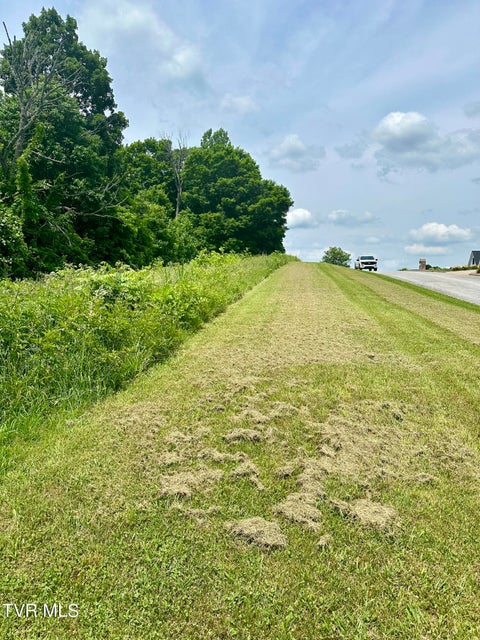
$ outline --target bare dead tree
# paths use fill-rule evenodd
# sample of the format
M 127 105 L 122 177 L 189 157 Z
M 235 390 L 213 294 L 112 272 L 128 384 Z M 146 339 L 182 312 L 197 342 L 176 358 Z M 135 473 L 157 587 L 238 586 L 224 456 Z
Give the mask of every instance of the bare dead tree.
M 171 145 L 170 150 L 169 157 L 174 176 L 175 183 L 177 192 L 176 196 L 175 219 L 179 215 L 183 190 L 183 170 L 188 154 L 187 139 L 184 133 L 179 133 L 177 139 L 177 148 L 175 149 Z
M 3 24 L 9 46 L 3 58 L 14 85 L 14 94 L 18 102 L 19 115 L 17 128 L 4 144 L 0 152 L 0 162 L 5 173 L 8 174 L 9 164 L 14 164 L 24 151 L 27 143 L 28 134 L 45 111 L 57 104 L 60 98 L 59 87 L 59 81 L 62 64 L 61 53 L 61 42 L 52 54 L 46 54 L 42 52 L 34 41 L 32 35 L 28 34 L 20 41 L 11 38 L 5 22 Z M 13 162 L 8 163 L 8 157 L 12 152 L 13 148 Z M 69 81 L 74 82 L 76 78 L 72 77 Z

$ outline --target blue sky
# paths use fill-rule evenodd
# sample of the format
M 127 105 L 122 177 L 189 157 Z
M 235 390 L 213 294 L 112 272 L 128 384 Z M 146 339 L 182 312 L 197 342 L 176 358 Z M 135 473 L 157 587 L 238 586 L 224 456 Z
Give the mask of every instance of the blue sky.
M 375 253 L 382 269 L 415 268 L 421 256 L 431 264 L 445 266 L 467 263 L 471 249 L 480 250 L 480 4 L 479 0 L 195 0 L 59 0 L 53 5 L 32 0 L 15 3 L 0 0 L 1 16 L 12 34 L 21 35 L 21 23 L 44 6 L 54 6 L 64 18 L 68 13 L 77 20 L 79 39 L 107 59 L 118 106 L 131 122 L 124 139 L 128 142 L 152 136 L 186 137 L 189 146 L 197 145 L 204 130 L 224 127 L 235 145 L 246 149 L 259 164 L 263 176 L 288 186 L 295 203 L 290 213 L 285 249 L 305 260 L 319 260 L 328 246 L 339 246 L 352 254 Z

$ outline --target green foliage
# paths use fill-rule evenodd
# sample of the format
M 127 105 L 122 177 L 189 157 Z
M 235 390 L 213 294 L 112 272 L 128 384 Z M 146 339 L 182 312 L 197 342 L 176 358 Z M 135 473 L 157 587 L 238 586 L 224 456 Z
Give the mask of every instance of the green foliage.
M 43 416 L 54 407 L 73 407 L 101 396 L 108 391 L 116 389 L 139 372 L 170 354 L 184 338 L 288 259 L 277 254 L 267 257 L 249 258 L 231 254 L 209 254 L 202 252 L 190 264 L 165 267 L 150 267 L 137 271 L 125 266 L 114 268 L 105 264 L 96 269 L 89 267 L 75 269 L 70 267 L 47 276 L 40 282 L 25 281 L 16 283 L 4 280 L 0 287 L 0 421 L 3 426 L 0 439 L 9 439 L 13 433 L 21 431 L 25 422 L 32 423 L 32 416 Z
M 76 21 L 69 17 L 64 21 L 54 9 L 43 9 L 39 17 L 33 16 L 24 25 L 24 38 L 10 41 L 3 49 L 0 79 L 5 92 L 0 101 L 0 185 L 5 196 L 4 201 L 20 216 L 24 241 L 30 250 L 26 265 L 30 273 L 48 271 L 66 263 L 89 263 L 110 258 L 110 244 L 116 245 L 115 235 L 125 235 L 121 219 L 115 211 L 117 196 L 115 155 L 121 144 L 122 132 L 127 123 L 123 115 L 116 112 L 105 60 L 78 41 Z M 21 271 L 13 269 L 12 275 L 22 275 Z
M 333 264 L 339 266 L 350 267 L 349 263 L 352 255 L 344 251 L 339 247 L 331 247 L 325 251 L 322 258 L 322 262 Z
M 0 208 L 0 277 L 10 276 L 13 273 L 26 273 L 25 261 L 28 253 L 28 249 L 23 237 L 21 221 L 19 217 L 9 208 L 2 206 Z
M 202 138 L 200 147 L 191 149 L 185 164 L 184 175 L 184 203 L 196 218 L 199 232 L 206 248 L 213 249 L 224 248 L 228 250 L 248 251 L 254 254 L 283 251 L 283 240 L 286 229 L 286 214 L 293 202 L 287 189 L 271 181 L 262 179 L 258 166 L 247 152 L 232 145 L 226 131 L 221 129 L 215 132 L 208 130 Z
M 122 133 L 128 122 L 122 112 L 117 111 L 105 59 L 78 41 L 76 21 L 69 16 L 64 20 L 54 8 L 43 10 L 23 24 L 24 38 L 9 40 L 1 52 L 0 77 L 0 185 L 5 206 L 14 215 L 4 230 L 4 265 L 0 273 L 20 277 L 52 271 L 68 264 L 124 263 L 140 268 L 159 258 L 163 263 L 188 261 L 201 250 L 247 251 L 253 254 L 283 251 L 287 212 L 292 203 L 288 189 L 263 178 L 253 158 L 244 150 L 234 147 L 224 129 L 205 131 L 199 147 L 189 149 L 181 137 L 175 149 L 171 140 L 150 138 L 122 147 Z M 16 244 L 10 233 L 14 219 L 20 220 L 20 235 Z

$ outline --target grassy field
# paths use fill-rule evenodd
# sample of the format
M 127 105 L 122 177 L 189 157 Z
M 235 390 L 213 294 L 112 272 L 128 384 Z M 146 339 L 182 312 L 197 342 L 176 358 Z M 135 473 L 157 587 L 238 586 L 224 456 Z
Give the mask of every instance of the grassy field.
M 173 357 L 139 377 L 127 388 L 71 420 L 61 419 L 34 442 L 23 443 L 21 461 L 4 476 L 0 489 L 1 603 L 32 604 L 29 616 L 18 617 L 13 607 L 0 609 L 0 637 L 8 639 L 272 639 L 477 639 L 480 635 L 480 590 L 479 517 L 480 308 L 466 308 L 374 275 L 337 267 L 293 262 L 283 266 L 187 341 Z M 45 617 L 44 604 L 52 611 L 53 603 L 61 604 L 64 617 Z

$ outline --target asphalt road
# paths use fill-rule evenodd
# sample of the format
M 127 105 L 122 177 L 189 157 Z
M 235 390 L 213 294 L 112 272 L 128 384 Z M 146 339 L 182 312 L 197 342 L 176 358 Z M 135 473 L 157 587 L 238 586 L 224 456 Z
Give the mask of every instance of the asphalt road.
M 379 272 L 387 276 L 397 279 L 403 280 L 447 295 L 480 305 L 480 275 L 470 275 L 476 272 L 459 271 L 457 272 L 431 272 L 409 271 L 400 271 L 392 272 Z

